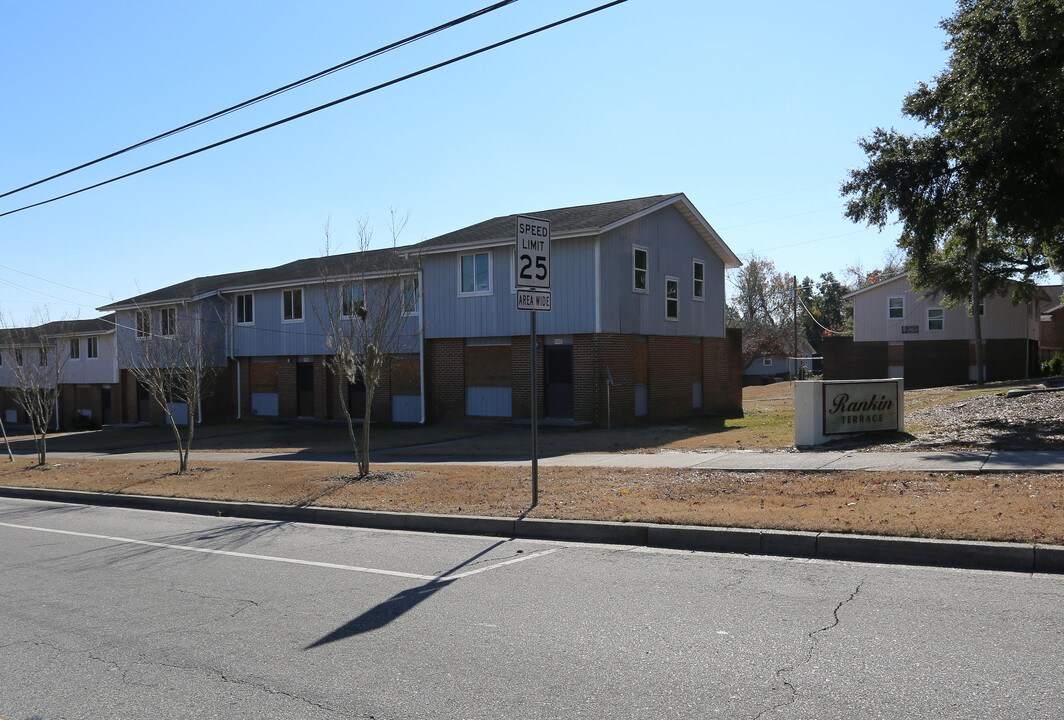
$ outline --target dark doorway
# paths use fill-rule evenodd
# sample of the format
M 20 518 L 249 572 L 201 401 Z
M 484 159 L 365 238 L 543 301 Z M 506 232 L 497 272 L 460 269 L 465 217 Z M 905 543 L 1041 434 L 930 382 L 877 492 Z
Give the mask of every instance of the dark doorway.
M 137 422 L 150 422 L 150 395 L 147 388 L 143 383 L 138 381 L 136 390 L 137 410 Z
M 314 412 L 314 362 L 298 362 L 296 370 L 297 416 L 302 417 L 312 417 Z
M 101 388 L 101 424 L 106 425 L 113 423 L 112 414 L 112 409 L 111 388 L 107 387 Z
M 348 383 L 348 407 L 350 415 L 353 419 L 364 419 L 365 413 L 366 386 L 360 375 L 355 383 Z
M 544 365 L 545 369 L 545 416 L 553 418 L 573 418 L 573 353 L 572 346 L 564 345 L 547 345 L 545 349 Z

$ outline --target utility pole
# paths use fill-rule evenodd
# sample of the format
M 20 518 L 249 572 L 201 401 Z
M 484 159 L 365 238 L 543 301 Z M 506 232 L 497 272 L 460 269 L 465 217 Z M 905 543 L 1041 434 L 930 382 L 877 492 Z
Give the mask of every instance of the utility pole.
M 797 280 L 796 275 L 792 275 L 792 303 L 793 325 L 793 351 L 792 355 L 794 359 L 794 371 L 792 375 L 792 381 L 798 376 L 798 337 L 797 314 Z

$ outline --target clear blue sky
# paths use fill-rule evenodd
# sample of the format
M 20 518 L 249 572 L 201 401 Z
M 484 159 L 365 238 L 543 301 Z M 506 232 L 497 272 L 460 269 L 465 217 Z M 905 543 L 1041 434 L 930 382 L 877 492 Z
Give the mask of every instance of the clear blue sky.
M 740 257 L 753 252 L 773 260 L 781 271 L 813 276 L 858 262 L 874 268 L 898 235 L 862 229 L 843 218 L 838 185 L 863 158 L 855 142 L 877 125 L 916 130 L 898 112 L 903 95 L 941 70 L 945 57 L 939 19 L 953 12 L 953 3 L 935 0 L 737 3 L 733 2 L 634 0 L 600 14 L 187 160 L 50 205 L 0 219 L 0 307 L 20 323 L 39 305 L 53 317 L 95 317 L 95 306 L 196 276 L 263 267 L 322 253 L 324 223 L 331 217 L 334 249 L 354 251 L 356 219 L 368 215 L 383 243 L 390 207 L 412 214 L 401 241 L 414 242 L 501 214 L 684 191 Z M 4 87 L 0 109 L 0 191 L 5 191 L 191 120 L 485 5 L 489 1 L 309 2 L 53 3 L 1 0 L 0 57 Z M 291 114 L 597 4 L 591 1 L 521 0 L 511 7 L 187 133 L 0 202 L 0 212 L 115 175 Z

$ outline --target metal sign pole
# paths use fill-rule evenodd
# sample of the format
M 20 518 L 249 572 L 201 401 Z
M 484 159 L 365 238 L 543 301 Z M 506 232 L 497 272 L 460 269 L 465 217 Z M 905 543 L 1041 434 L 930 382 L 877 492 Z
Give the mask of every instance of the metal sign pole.
M 531 408 L 532 455 L 531 464 L 532 496 L 531 507 L 536 507 L 538 503 L 538 418 L 537 407 L 538 401 L 536 363 L 537 356 L 536 337 L 536 312 L 532 311 L 530 315 L 530 334 L 531 396 L 530 400 Z

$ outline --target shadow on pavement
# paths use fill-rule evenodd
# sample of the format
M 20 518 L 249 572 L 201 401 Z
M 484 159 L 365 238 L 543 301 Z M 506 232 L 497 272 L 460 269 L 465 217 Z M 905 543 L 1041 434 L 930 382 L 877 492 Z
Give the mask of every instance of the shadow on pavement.
M 444 588 L 453 583 L 456 579 L 447 577 L 468 565 L 510 540 L 500 540 L 422 585 L 402 591 L 366 611 L 342 626 L 306 646 L 303 650 L 309 650 L 382 628 L 416 607 Z

